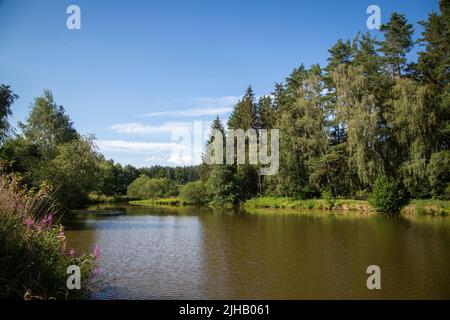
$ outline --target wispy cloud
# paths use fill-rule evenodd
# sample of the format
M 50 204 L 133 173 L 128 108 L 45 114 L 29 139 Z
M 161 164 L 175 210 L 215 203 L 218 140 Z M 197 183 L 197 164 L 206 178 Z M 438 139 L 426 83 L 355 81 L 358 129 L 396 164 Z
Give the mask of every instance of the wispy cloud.
M 198 152 L 195 148 L 193 149 L 183 143 L 167 142 L 142 142 L 118 140 L 100 140 L 96 142 L 101 152 L 106 152 L 130 154 L 142 154 L 145 158 L 145 162 L 152 164 L 163 164 L 165 163 L 173 165 L 188 165 L 199 164 L 201 153 L 195 156 L 192 152 Z
M 177 143 L 173 142 L 138 142 L 134 141 L 114 140 L 99 140 L 95 142 L 101 151 L 114 151 L 132 153 L 149 153 L 165 151 L 171 151 L 175 149 L 180 147 Z
M 190 99 L 187 103 L 191 105 L 196 105 L 196 108 L 190 108 L 182 110 L 159 111 L 147 113 L 142 115 L 142 117 L 155 117 L 162 116 L 185 117 L 192 117 L 218 115 L 222 115 L 228 113 L 232 111 L 234 105 L 239 101 L 240 97 L 236 96 L 227 96 L 223 97 L 204 97 L 200 98 Z
M 187 110 L 169 111 L 154 112 L 143 114 L 142 117 L 156 117 L 160 116 L 189 117 L 203 116 L 212 115 L 222 115 L 228 113 L 232 111 L 232 107 L 228 107 L 224 108 L 200 108 Z
M 160 125 L 145 125 L 141 123 L 129 123 L 115 124 L 110 128 L 114 131 L 119 133 L 144 135 L 144 134 L 167 133 L 171 133 L 179 131 L 189 131 L 193 125 L 191 123 L 183 122 L 168 122 Z

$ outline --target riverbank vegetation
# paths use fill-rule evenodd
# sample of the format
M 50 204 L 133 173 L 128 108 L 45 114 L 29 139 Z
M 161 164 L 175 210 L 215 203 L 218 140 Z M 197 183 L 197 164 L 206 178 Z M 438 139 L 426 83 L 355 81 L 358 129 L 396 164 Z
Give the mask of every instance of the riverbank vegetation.
M 280 164 L 278 174 L 270 176 L 259 176 L 258 172 L 262 165 L 202 165 L 200 175 L 208 194 L 209 201 L 218 204 L 228 203 L 237 204 L 252 198 L 264 196 L 293 199 L 295 206 L 313 206 L 334 207 L 334 198 L 367 199 L 378 212 L 396 212 L 410 199 L 450 199 L 450 86 L 449 77 L 450 25 L 450 6 L 448 1 L 440 1 L 440 13 L 433 12 L 422 24 L 424 29 L 418 42 L 413 40 L 414 30 L 404 15 L 394 13 L 381 28 L 382 41 L 368 34 L 359 33 L 352 39 L 339 39 L 329 51 L 328 64 L 324 67 L 313 65 L 308 68 L 301 64 L 281 83 L 277 83 L 273 91 L 257 99 L 250 86 L 235 107 L 227 123 L 227 129 L 254 129 L 259 136 L 261 129 L 280 129 Z M 218 117 L 210 129 L 220 130 L 225 138 L 227 131 Z M 415 48 L 419 50 L 417 61 L 407 60 L 408 53 Z M 212 134 L 208 144 L 214 140 Z
M 27 191 L 20 188 L 20 179 L 11 175 L 5 175 L 0 172 L 0 299 L 69 299 L 86 297 L 90 292 L 92 281 L 95 276 L 97 254 L 76 255 L 74 251 L 66 247 L 66 241 L 63 226 L 57 222 L 58 212 L 58 207 L 45 187 L 35 191 Z M 68 275 L 66 271 L 70 265 L 80 266 L 82 290 L 68 290 L 66 283 Z

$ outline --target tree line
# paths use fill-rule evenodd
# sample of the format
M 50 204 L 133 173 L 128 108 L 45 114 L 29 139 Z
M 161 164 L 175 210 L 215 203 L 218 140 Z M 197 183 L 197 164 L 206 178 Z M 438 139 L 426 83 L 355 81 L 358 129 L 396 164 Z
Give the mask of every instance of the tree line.
M 440 0 L 440 12 L 431 12 L 426 21 L 422 21 L 423 31 L 418 41 L 413 40 L 413 27 L 402 14 L 393 13 L 387 23 L 381 26 L 382 41 L 368 34 L 359 33 L 352 39 L 340 39 L 329 50 L 327 65 L 323 67 L 317 64 L 307 67 L 300 65 L 281 83 L 276 83 L 273 92 L 256 99 L 251 85 L 236 105 L 227 123 L 227 129 L 255 130 L 277 128 L 280 133 L 280 168 L 277 175 L 260 177 L 257 172 L 258 165 L 202 165 L 200 175 L 211 200 L 218 203 L 229 202 L 235 203 L 259 195 L 286 196 L 300 198 L 313 198 L 325 193 L 337 197 L 357 198 L 365 199 L 372 190 L 377 180 L 393 189 L 399 197 L 425 198 L 450 198 L 450 95 L 449 78 L 450 26 L 450 1 Z M 226 137 L 226 130 L 218 117 L 213 123 L 211 129 L 220 130 Z M 419 50 L 417 61 L 408 61 L 407 56 L 417 45 Z
M 7 119 L 12 113 L 11 109 L 14 102 L 19 97 L 6 85 L 0 85 L 0 157 L 2 169 L 7 172 L 12 172 L 19 176 L 22 184 L 25 188 L 37 190 L 46 185 L 52 192 L 57 200 L 66 208 L 71 208 L 80 206 L 89 201 L 88 196 L 93 193 L 105 196 L 126 196 L 128 186 L 141 175 L 153 178 L 168 178 L 176 184 L 184 184 L 190 181 L 197 180 L 199 175 L 199 168 L 194 166 L 184 167 L 172 167 L 156 166 L 139 168 L 129 165 L 124 166 L 111 160 L 106 160 L 103 155 L 99 153 L 95 145 L 95 139 L 92 135 L 83 136 L 75 128 L 73 123 L 62 106 L 55 103 L 52 93 L 47 90 L 31 104 L 29 114 L 26 120 L 18 124 L 19 132 L 13 132 Z

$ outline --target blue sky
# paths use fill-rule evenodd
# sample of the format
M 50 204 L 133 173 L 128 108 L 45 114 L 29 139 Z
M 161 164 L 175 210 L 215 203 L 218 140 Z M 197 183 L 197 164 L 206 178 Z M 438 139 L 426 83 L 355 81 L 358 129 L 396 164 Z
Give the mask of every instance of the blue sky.
M 201 121 L 206 128 L 217 113 L 225 122 L 230 109 L 251 83 L 257 96 L 271 92 L 275 81 L 282 81 L 297 65 L 325 64 L 329 48 L 340 38 L 352 38 L 358 30 L 366 33 L 367 7 L 372 4 L 380 6 L 383 24 L 393 11 L 403 13 L 415 27 L 417 37 L 421 29 L 417 21 L 425 19 L 430 11 L 438 9 L 438 1 L 423 0 L 273 1 L 212 0 L 208 1 L 131 1 L 0 0 L 0 83 L 9 84 L 20 97 L 13 107 L 12 124 L 25 119 L 31 102 L 46 89 L 52 90 L 57 103 L 62 104 L 82 134 L 92 133 L 96 136 L 100 150 L 105 156 L 123 164 L 132 164 L 137 166 L 189 164 L 193 158 L 177 156 L 171 152 L 180 144 L 172 134 L 177 129 L 192 131 L 194 121 Z M 81 8 L 81 30 L 67 30 L 66 25 L 66 8 L 73 3 Z

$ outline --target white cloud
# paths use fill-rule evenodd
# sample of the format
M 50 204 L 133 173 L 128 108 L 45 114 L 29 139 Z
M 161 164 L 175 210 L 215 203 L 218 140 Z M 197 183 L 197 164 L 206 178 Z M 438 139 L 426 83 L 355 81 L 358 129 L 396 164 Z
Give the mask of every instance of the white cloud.
M 115 151 L 131 153 L 151 153 L 164 151 L 168 152 L 180 147 L 177 143 L 171 142 L 138 142 L 134 141 L 112 140 L 97 140 L 96 143 L 101 151 Z
M 192 108 L 183 110 L 165 111 L 160 111 L 147 113 L 142 115 L 144 117 L 171 116 L 178 117 L 192 117 L 218 115 L 222 115 L 228 113 L 232 111 L 234 105 L 239 101 L 240 97 L 236 96 L 226 96 L 224 97 L 204 97 L 192 99 L 188 101 L 189 104 L 198 106 L 196 108 Z
M 156 164 L 183 165 L 188 165 L 199 164 L 199 159 L 201 159 L 201 151 L 194 148 L 190 145 L 186 145 L 185 143 L 165 142 L 141 142 L 117 140 L 100 140 L 96 142 L 102 153 L 109 152 L 118 152 L 126 154 L 140 154 L 145 155 L 145 161 L 149 163 Z M 194 155 L 195 152 L 199 152 L 199 154 Z
M 181 117 L 194 117 L 198 116 L 217 115 L 222 115 L 231 112 L 233 108 L 231 107 L 227 107 L 223 108 L 200 108 L 187 110 L 169 111 L 153 112 L 142 115 L 144 117 L 170 116 Z
M 139 123 L 128 123 L 116 124 L 110 127 L 115 131 L 120 133 L 131 134 L 144 134 L 167 133 L 171 133 L 179 131 L 186 131 L 191 129 L 192 124 L 184 122 L 170 122 L 160 125 L 153 126 L 151 125 L 146 125 Z

